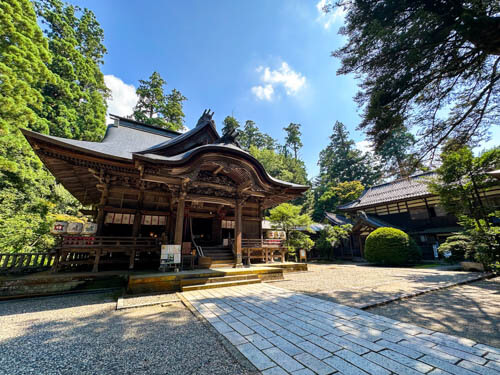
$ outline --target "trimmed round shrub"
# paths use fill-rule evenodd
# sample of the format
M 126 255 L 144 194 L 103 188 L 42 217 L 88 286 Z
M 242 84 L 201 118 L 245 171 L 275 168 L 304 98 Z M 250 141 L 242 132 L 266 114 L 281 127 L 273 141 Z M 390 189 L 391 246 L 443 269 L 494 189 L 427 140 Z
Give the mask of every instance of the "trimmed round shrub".
M 385 265 L 401 265 L 418 260 L 420 256 L 420 251 L 414 241 L 404 232 L 398 229 L 387 227 L 383 227 L 375 230 L 366 238 L 365 247 L 365 257 L 368 262 Z

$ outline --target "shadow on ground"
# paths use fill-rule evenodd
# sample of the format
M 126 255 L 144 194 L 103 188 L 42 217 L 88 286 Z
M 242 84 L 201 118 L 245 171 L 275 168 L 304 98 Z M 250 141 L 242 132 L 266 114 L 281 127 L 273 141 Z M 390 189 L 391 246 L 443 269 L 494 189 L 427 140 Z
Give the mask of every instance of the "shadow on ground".
M 84 295 L 49 299 L 12 302 L 7 315 L 3 311 L 7 304 L 0 305 L 3 315 L 0 319 L 0 374 L 185 374 L 248 374 L 222 345 L 217 337 L 180 304 L 173 304 L 167 307 L 156 306 L 144 309 L 133 309 L 114 312 L 115 303 L 106 303 L 102 296 Z

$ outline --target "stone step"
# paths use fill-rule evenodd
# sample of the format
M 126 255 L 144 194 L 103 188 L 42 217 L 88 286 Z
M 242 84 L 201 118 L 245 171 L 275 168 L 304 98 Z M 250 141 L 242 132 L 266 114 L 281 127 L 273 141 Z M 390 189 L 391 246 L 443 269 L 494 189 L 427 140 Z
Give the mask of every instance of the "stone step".
M 254 274 L 250 274 L 248 275 L 243 275 L 225 276 L 215 277 L 203 278 L 197 277 L 199 278 L 183 279 L 180 283 L 181 287 L 191 285 L 198 285 L 210 283 L 216 283 L 233 281 L 250 280 L 259 280 L 258 275 Z
M 182 286 L 181 289 L 182 292 L 199 290 L 208 289 L 220 288 L 224 287 L 237 286 L 261 283 L 261 279 L 253 279 L 251 280 L 242 280 L 234 281 L 218 282 L 196 285 Z

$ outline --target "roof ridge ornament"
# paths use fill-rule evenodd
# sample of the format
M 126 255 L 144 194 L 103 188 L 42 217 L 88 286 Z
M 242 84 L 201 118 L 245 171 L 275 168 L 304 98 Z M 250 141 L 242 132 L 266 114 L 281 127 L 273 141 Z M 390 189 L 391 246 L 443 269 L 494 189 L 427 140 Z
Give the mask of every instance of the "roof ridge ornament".
M 211 123 L 215 128 L 215 122 L 213 119 L 214 112 L 213 111 L 210 113 L 211 110 L 209 109 L 205 109 L 203 113 L 199 119 L 196 125 L 196 127 L 204 125 L 207 123 Z
M 236 146 L 241 149 L 242 148 L 240 144 L 236 138 L 240 135 L 240 131 L 236 129 L 232 129 L 226 133 L 225 133 L 214 143 L 219 144 L 232 144 Z

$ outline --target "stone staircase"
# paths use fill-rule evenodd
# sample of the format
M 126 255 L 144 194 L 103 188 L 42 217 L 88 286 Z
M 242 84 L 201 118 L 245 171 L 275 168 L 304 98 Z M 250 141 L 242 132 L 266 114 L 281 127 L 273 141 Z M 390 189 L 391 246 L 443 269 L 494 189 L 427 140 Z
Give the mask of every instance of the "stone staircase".
M 223 287 L 236 286 L 260 283 L 261 281 L 258 275 L 254 274 L 248 274 L 244 275 L 224 276 L 204 278 L 198 278 L 186 279 L 180 281 L 181 292 L 198 290 L 219 288 Z

